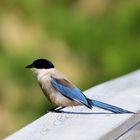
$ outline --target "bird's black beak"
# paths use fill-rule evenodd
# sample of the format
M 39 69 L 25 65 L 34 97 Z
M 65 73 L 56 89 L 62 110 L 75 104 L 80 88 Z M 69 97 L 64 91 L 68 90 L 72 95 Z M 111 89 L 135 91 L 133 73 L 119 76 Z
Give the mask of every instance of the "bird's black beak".
M 29 64 L 31 65 L 27 65 L 25 68 L 33 68 L 33 64 Z

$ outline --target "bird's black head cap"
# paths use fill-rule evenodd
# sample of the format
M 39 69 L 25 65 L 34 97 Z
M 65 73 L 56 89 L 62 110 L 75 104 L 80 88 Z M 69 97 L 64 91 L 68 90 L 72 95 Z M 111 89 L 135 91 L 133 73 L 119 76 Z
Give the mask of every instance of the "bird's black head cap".
M 31 64 L 26 66 L 26 68 L 32 68 L 43 69 L 47 69 L 54 68 L 54 67 L 53 63 L 48 60 L 44 59 L 40 58 L 42 59 L 38 59 L 36 60 Z

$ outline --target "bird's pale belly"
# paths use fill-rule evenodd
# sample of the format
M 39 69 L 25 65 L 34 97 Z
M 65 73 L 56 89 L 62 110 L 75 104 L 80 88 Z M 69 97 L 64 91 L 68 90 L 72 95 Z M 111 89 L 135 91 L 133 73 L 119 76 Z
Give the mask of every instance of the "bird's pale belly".
M 52 83 L 48 83 L 47 85 L 41 87 L 45 95 L 52 104 L 59 106 L 73 106 L 80 105 L 80 103 L 76 101 L 72 100 L 71 100 L 68 98 L 67 98 L 60 93 L 53 87 L 51 86 L 53 85 L 49 85 Z
M 56 91 L 57 92 L 45 93 L 47 94 L 47 98 L 51 101 L 50 102 L 58 106 L 72 106 L 79 105 L 79 103 L 75 101 L 69 99 L 65 97 L 60 93 Z
M 43 79 L 39 80 L 39 83 L 42 90 L 45 95 L 50 102 L 55 105 L 60 106 L 73 106 L 80 105 L 80 103 L 76 101 L 72 100 L 71 100 L 68 98 L 67 98 L 64 96 L 53 87 L 50 81 L 51 81 L 50 77 L 48 76 L 44 77 Z

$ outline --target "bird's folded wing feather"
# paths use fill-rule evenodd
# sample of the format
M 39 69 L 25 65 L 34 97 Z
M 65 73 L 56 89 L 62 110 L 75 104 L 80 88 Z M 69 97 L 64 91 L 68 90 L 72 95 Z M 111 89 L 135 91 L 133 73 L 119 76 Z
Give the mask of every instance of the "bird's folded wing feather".
M 52 86 L 58 90 L 62 95 L 72 100 L 78 101 L 79 102 L 89 107 L 90 107 L 90 106 L 87 100 L 85 95 L 79 90 L 81 89 L 79 89 L 72 84 L 71 82 L 64 78 L 60 78 L 51 76 L 52 80 L 51 81 Z

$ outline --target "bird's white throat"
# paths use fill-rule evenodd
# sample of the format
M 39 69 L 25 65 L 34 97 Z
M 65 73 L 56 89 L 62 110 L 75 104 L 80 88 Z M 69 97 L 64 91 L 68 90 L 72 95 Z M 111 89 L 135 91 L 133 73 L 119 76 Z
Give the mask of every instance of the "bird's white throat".
M 45 69 L 41 69 L 33 68 L 30 70 L 34 71 L 32 72 L 36 74 L 38 78 L 43 76 L 55 70 L 55 68 Z

